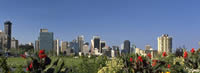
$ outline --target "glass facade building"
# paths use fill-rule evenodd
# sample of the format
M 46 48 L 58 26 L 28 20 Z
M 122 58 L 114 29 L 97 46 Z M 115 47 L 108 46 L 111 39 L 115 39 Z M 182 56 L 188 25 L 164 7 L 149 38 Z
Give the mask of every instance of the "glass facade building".
M 49 51 L 53 50 L 53 41 L 54 43 L 53 38 L 53 32 L 40 32 L 39 41 L 40 45 L 39 46 L 40 49 L 44 49 L 45 51 Z

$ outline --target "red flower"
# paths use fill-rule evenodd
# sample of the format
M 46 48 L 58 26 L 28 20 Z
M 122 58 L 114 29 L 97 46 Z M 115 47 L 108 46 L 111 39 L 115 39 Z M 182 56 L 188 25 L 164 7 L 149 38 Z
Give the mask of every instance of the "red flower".
M 130 62 L 134 61 L 132 60 L 134 59 L 130 58 Z
M 193 54 L 195 51 L 195 49 L 193 47 L 191 51 Z
M 27 71 L 29 71 L 29 68 L 26 68 Z
M 20 55 L 21 57 L 26 58 L 26 55 Z
M 184 53 L 184 56 L 182 57 L 187 58 L 188 54 L 186 50 Z
M 157 62 L 159 60 L 152 60 L 153 62 Z
M 169 63 L 167 67 L 170 68 L 171 66 Z
M 152 67 L 153 67 L 158 63 L 155 62 L 153 62 Z
M 163 52 L 162 56 L 164 57 L 167 56 L 166 52 Z
M 40 54 L 44 54 L 45 53 L 44 50 L 40 50 L 39 53 Z
M 32 61 L 31 64 L 29 66 L 30 70 L 33 66 Z
M 39 57 L 40 59 L 48 57 L 44 54 L 39 54 Z
M 148 53 L 147 57 L 148 56 L 151 60 L 151 53 Z
M 138 60 L 140 60 L 140 62 L 143 62 L 143 60 L 141 56 L 140 57 L 139 55 Z
M 152 62 L 152 67 L 154 67 L 157 63 L 158 60 L 152 60 L 153 64 Z

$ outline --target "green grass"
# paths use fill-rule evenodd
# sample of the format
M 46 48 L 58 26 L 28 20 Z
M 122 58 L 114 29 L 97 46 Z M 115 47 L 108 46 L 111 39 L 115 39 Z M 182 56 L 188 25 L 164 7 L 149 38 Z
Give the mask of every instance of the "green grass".
M 13 67 L 19 67 L 20 65 L 24 67 L 27 63 L 27 59 L 26 59 L 19 57 L 9 57 L 7 60 L 7 62 L 8 66 Z M 72 67 L 77 66 L 82 62 L 82 59 L 80 58 L 66 57 L 60 57 L 64 60 L 65 66 L 69 67 L 74 66 Z M 57 57 L 50 57 L 52 61 L 56 58 L 59 58 Z M 90 59 L 88 60 L 92 62 L 94 60 L 95 59 Z
M 13 67 L 17 67 L 21 65 L 21 66 L 25 66 L 26 64 L 26 59 L 19 57 L 9 57 L 7 60 L 7 62 L 8 66 Z

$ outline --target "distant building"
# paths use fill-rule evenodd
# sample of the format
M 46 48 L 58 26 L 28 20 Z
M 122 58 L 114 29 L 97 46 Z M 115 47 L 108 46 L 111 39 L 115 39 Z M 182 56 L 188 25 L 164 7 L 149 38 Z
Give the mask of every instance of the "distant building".
M 53 32 L 48 32 L 48 29 L 40 29 L 39 43 L 40 43 L 39 47 L 40 49 L 44 49 L 46 51 L 52 51 L 53 49 Z
M 106 45 L 106 42 L 104 41 L 100 41 L 100 53 L 102 53 L 102 47 L 103 49 Z
M 78 41 L 79 52 L 83 52 L 84 39 L 84 36 L 82 34 L 80 37 L 79 35 L 77 39 Z
M 3 32 L 1 30 L 0 35 L 0 49 L 4 49 L 8 46 L 6 46 L 7 43 L 6 38 L 7 40 L 7 35 Z
M 118 56 L 120 56 L 120 50 L 119 46 L 112 46 L 112 48 L 114 51 L 115 57 Z
M 153 59 L 157 54 L 157 50 L 153 50 L 153 48 L 149 48 L 151 49 L 146 49 L 145 51 L 146 55 L 150 53 Z
M 39 51 L 39 40 L 36 40 L 35 43 L 35 51 Z
M 101 48 L 100 45 L 101 45 L 100 42 L 100 37 L 98 36 L 93 36 L 93 39 L 91 41 L 91 52 L 94 53 L 94 50 L 95 48 L 99 50 L 97 51 L 100 52 L 99 48 L 100 49 Z
M 145 49 L 148 50 L 150 50 L 152 48 L 151 45 L 145 45 Z
M 60 51 L 59 40 L 54 40 L 54 44 L 53 48 L 54 46 L 53 52 L 54 50 L 54 54 L 55 52 L 58 57 L 60 55 Z
M 79 50 L 78 41 L 77 40 L 73 40 L 73 41 L 69 43 L 69 48 L 73 51 L 70 53 L 74 53 L 77 57 L 79 54 Z
M 114 58 L 115 56 L 115 50 L 113 48 L 111 51 L 111 57 Z
M 130 41 L 129 40 L 125 40 L 124 43 L 123 47 L 124 47 L 122 52 L 126 54 L 129 53 L 130 53 Z
M 158 53 L 166 52 L 167 53 L 171 53 L 172 51 L 172 37 L 169 37 L 168 34 L 164 34 L 160 37 L 158 37 L 157 41 L 158 39 Z
M 31 42 L 28 43 L 29 46 L 33 46 L 33 43 Z
M 132 44 L 130 49 L 130 53 L 135 53 L 136 45 L 134 44 Z
M 136 54 L 146 56 L 146 55 L 145 51 L 139 48 L 136 48 L 135 52 Z
M 67 51 L 69 43 L 67 41 L 63 41 L 62 43 L 61 41 L 61 52 L 65 54 L 67 53 Z M 70 53 L 70 49 L 68 52 Z
M 5 23 L 4 21 L 4 31 L 7 36 L 7 45 L 6 43 L 7 47 L 5 48 L 10 49 L 11 47 L 11 39 L 12 35 L 11 37 L 12 29 L 12 23 L 10 21 L 6 21 Z
M 11 41 L 12 41 L 11 37 L 13 36 L 11 36 L 12 30 L 12 23 L 9 21 L 5 21 L 4 24 L 4 33 L 1 29 L 0 34 L 0 49 L 9 50 L 10 50 L 11 46 Z
M 102 49 L 102 55 L 110 57 L 114 57 L 115 55 L 115 53 L 113 49 L 107 46 L 103 48 Z
M 18 49 L 19 48 L 18 44 L 19 46 L 18 41 L 18 39 L 17 41 L 14 37 L 11 42 L 11 48 L 14 49 Z
M 83 54 L 85 55 L 89 54 L 89 44 L 86 44 L 86 42 L 83 46 Z

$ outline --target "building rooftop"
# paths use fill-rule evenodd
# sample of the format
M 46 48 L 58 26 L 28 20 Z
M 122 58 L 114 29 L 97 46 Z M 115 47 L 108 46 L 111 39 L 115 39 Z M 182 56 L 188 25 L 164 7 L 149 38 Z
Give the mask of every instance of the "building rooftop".
M 40 29 L 40 32 L 48 32 L 48 29 Z
M 5 21 L 4 24 L 13 24 L 9 21 Z

